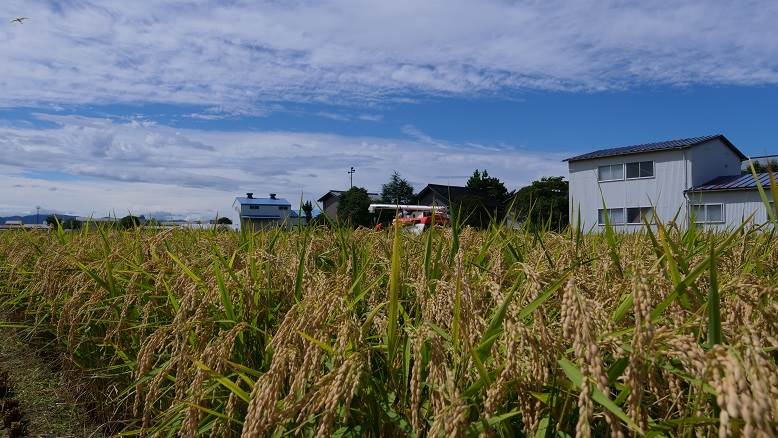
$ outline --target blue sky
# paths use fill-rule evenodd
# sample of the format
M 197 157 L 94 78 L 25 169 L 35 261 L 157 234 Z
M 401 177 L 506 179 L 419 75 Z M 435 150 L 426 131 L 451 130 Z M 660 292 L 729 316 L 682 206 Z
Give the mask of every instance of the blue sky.
M 486 168 L 514 189 L 544 175 L 565 175 L 564 157 L 593 149 L 723 132 L 748 155 L 776 154 L 778 103 L 778 3 L 767 1 L 644 1 L 509 2 L 497 1 L 368 2 L 352 0 L 279 2 L 101 1 L 28 2 L 11 0 L 0 5 L 0 60 L 0 148 L 0 214 L 30 212 L 37 204 L 48 210 L 82 214 L 164 213 L 192 217 L 228 212 L 235 194 L 276 192 L 293 200 L 317 198 L 328 190 L 348 186 L 347 167 L 356 166 L 355 183 L 376 191 L 395 169 L 420 189 L 427 183 L 462 184 L 474 168 Z M 14 16 L 31 17 L 23 25 L 7 23 Z

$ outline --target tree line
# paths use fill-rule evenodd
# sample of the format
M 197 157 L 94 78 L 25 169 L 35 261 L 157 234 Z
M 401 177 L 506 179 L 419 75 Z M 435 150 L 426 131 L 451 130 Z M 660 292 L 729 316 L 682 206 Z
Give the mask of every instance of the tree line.
M 751 174 L 751 170 L 750 166 L 753 165 L 755 173 L 767 173 L 768 171 L 777 172 L 778 170 L 778 160 L 774 159 L 768 159 L 765 163 L 755 160 L 750 161 L 745 169 L 742 169 L 741 174 Z
M 508 217 L 517 222 L 528 223 L 530 226 L 554 230 L 561 230 L 569 224 L 568 203 L 569 184 L 562 176 L 543 177 L 517 190 L 509 191 L 504 182 L 498 178 L 490 175 L 487 170 L 476 169 L 466 183 L 467 193 L 449 205 L 449 213 L 461 223 L 478 228 L 487 228 L 492 221 L 501 221 Z M 337 215 L 339 221 L 354 226 L 372 226 L 377 218 L 368 212 L 368 208 L 372 201 L 367 190 L 362 187 L 353 187 L 341 195 L 338 206 Z M 387 183 L 382 185 L 380 202 L 390 204 L 418 204 L 418 194 L 410 183 L 395 171 Z M 312 206 L 308 201 L 302 208 L 311 223 Z M 378 218 L 381 221 L 391 221 L 392 218 Z M 322 223 L 318 216 L 313 223 Z
M 143 216 L 127 215 L 119 219 L 105 223 L 116 228 L 123 229 L 131 229 L 142 226 L 146 226 L 150 227 L 161 226 L 161 222 L 154 218 L 147 219 Z M 71 230 L 77 230 L 83 228 L 84 221 L 71 217 L 61 218 L 55 214 L 47 216 L 44 221 L 48 226 L 55 227 L 60 226 L 64 229 Z M 218 225 L 232 225 L 232 219 L 225 217 L 218 217 L 214 223 Z

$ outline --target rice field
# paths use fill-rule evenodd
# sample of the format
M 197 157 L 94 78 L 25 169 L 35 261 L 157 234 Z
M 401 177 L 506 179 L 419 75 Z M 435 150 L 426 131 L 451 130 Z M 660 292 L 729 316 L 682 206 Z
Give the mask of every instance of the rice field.
M 315 228 L 244 233 L 194 230 L 110 230 L 40 233 L 0 232 L 0 310 L 6 327 L 22 328 L 21 335 L 44 337 L 97 384 L 87 389 L 111 411 L 103 432 L 147 436 L 536 436 L 775 436 L 778 432 L 778 239 L 772 226 L 712 234 L 699 229 L 682 230 L 660 224 L 636 234 L 585 235 L 573 229 L 560 233 L 500 228 L 478 231 L 456 225 L 415 236 L 392 230 L 385 231 Z

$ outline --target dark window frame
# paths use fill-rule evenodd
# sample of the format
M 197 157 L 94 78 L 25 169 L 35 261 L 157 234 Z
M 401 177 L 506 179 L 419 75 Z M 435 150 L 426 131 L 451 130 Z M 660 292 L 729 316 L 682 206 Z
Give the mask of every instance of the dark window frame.
M 622 181 L 625 179 L 626 171 L 624 163 L 619 163 L 615 164 L 608 164 L 598 165 L 597 170 L 597 182 Z M 613 168 L 617 166 L 621 166 L 622 170 L 622 174 L 621 178 L 609 179 L 603 179 L 600 173 L 600 168 L 605 167 Z
M 644 179 L 648 179 L 655 178 L 655 162 L 652 160 L 645 160 L 643 161 L 629 162 L 625 163 L 625 170 L 624 175 L 626 180 Z M 637 176 L 629 176 L 629 170 L 631 165 L 637 165 Z M 650 162 L 651 175 L 643 175 L 644 166 L 647 167 Z
M 652 207 L 626 207 L 626 224 L 632 225 L 641 224 L 643 223 L 642 218 L 650 214 L 648 222 L 650 223 L 654 223 L 654 212 Z M 638 209 L 638 218 L 637 222 L 630 221 L 630 210 L 635 210 Z
M 726 223 L 725 203 L 698 203 L 691 205 L 690 214 L 690 220 L 692 219 L 691 214 L 691 209 L 702 207 L 704 214 L 704 220 L 700 220 L 700 218 L 696 217 L 693 218 L 695 224 L 719 224 Z M 713 221 L 709 220 L 708 215 L 708 208 L 711 206 L 717 206 L 721 207 L 721 219 Z
M 609 211 L 614 210 L 621 210 L 623 218 L 623 222 L 613 222 L 613 216 L 608 213 L 610 222 L 612 226 L 621 225 L 627 225 L 627 221 L 625 208 L 608 208 L 604 209 L 600 208 L 596 211 L 598 211 L 598 226 L 605 226 L 604 220 L 600 220 L 601 217 L 600 212 L 607 210 Z

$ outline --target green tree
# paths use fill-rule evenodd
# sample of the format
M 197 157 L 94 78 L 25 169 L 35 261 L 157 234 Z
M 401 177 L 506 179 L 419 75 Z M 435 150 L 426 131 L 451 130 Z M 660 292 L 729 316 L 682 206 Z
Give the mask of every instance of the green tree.
M 52 226 L 56 226 L 58 221 L 62 222 L 56 215 L 52 214 L 53 215 L 48 215 L 44 221 L 47 225 Z
M 231 219 L 227 217 L 220 217 L 216 219 L 216 224 L 221 225 L 232 225 L 232 223 L 233 223 Z
M 764 165 L 762 162 L 754 160 L 746 164 L 746 168 L 741 171 L 741 174 L 751 174 L 751 168 L 750 164 L 752 163 L 756 173 L 767 173 L 770 169 L 773 173 L 778 172 L 778 160 L 768 160 Z
M 371 201 L 366 189 L 359 187 L 353 187 L 341 195 L 337 210 L 337 217 L 342 223 L 350 225 L 354 227 L 361 226 L 371 226 L 371 215 L 368 210 Z
M 124 217 L 119 220 L 119 226 L 124 229 L 129 229 L 137 227 L 141 225 L 141 220 L 138 216 L 128 215 Z
M 73 218 L 72 218 L 65 220 L 63 224 L 63 229 L 77 230 L 81 229 L 82 225 L 82 222 L 77 219 Z
M 389 204 L 411 204 L 415 202 L 414 190 L 411 184 L 396 171 L 394 171 L 388 183 L 384 184 L 382 188 L 381 198 L 382 202 Z
M 82 226 L 82 222 L 74 218 L 67 218 L 63 219 L 54 214 L 48 215 L 44 221 L 48 226 L 56 227 L 58 222 L 62 227 L 64 229 L 79 230 Z
M 313 217 L 313 206 L 311 202 L 312 201 L 306 201 L 301 207 L 301 208 L 305 215 L 306 221 L 307 224 L 311 224 Z
M 509 198 L 509 192 L 504 183 L 499 178 L 489 176 L 488 172 L 485 168 L 481 173 L 477 168 L 468 180 L 466 186 L 470 189 L 492 200 L 497 204 L 502 204 Z
M 450 212 L 453 218 L 463 225 L 468 225 L 475 228 L 482 229 L 488 228 L 491 221 L 495 214 L 501 215 L 496 218 L 501 218 L 502 209 L 492 208 L 495 205 L 490 205 L 489 200 L 484 196 L 476 194 L 470 194 L 462 197 L 455 202 L 450 207 Z
M 312 219 L 309 223 L 309 225 L 317 227 L 324 226 L 324 227 L 328 227 L 330 226 L 330 222 L 328 219 L 327 215 L 323 213 L 321 213 L 312 218 Z
M 468 180 L 466 186 L 469 190 L 469 194 L 458 200 L 452 207 L 451 211 L 452 215 L 457 216 L 459 221 L 464 224 L 483 229 L 488 227 L 492 220 L 502 220 L 505 213 L 505 204 L 509 197 L 508 189 L 500 179 L 489 175 L 486 169 L 482 171 L 476 169 L 473 174 Z
M 513 197 L 514 201 L 513 205 L 517 221 L 529 221 L 530 226 L 543 227 L 547 225 L 553 230 L 560 231 L 569 224 L 568 196 L 569 192 L 569 182 L 564 180 L 564 177 L 544 177 L 518 190 Z

